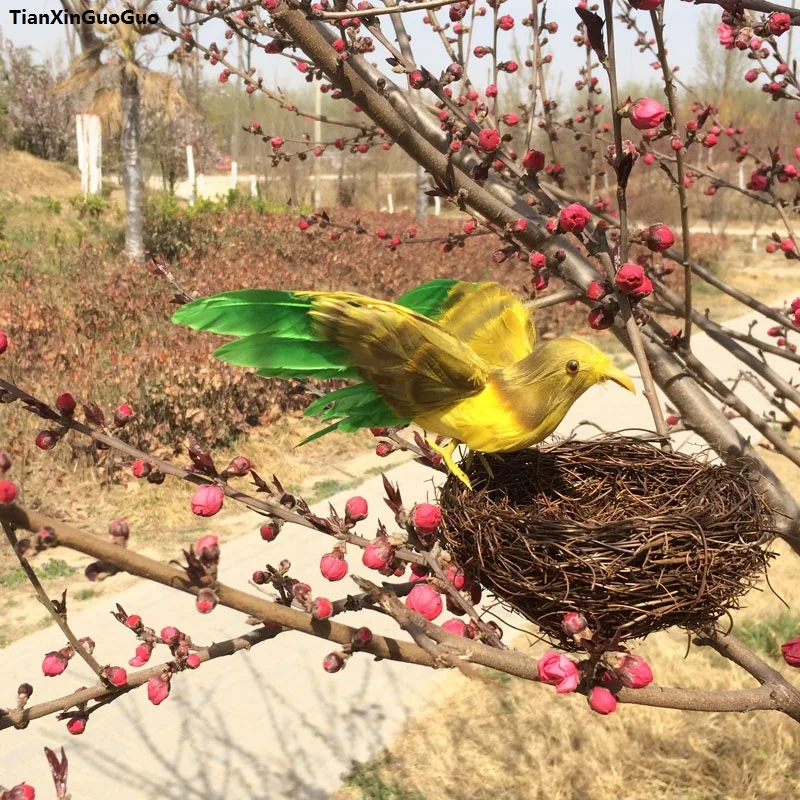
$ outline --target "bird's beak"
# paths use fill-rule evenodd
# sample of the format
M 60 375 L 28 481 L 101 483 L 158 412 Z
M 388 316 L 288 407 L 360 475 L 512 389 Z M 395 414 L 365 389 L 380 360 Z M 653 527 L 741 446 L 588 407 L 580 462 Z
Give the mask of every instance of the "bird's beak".
M 630 391 L 631 393 L 636 394 L 635 386 L 630 376 L 620 369 L 612 365 L 608 365 L 603 372 L 603 378 L 606 379 L 611 380 Z

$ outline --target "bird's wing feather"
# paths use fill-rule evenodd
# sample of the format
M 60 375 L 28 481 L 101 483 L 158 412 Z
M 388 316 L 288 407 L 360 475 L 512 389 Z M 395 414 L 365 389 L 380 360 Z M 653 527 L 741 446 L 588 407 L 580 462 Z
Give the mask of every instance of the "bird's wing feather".
M 516 363 L 532 353 L 535 345 L 535 329 L 531 312 L 515 295 L 499 284 L 491 282 L 470 283 L 458 281 L 450 290 L 447 298 L 436 318 L 442 327 L 469 346 L 479 356 L 492 366 L 503 367 Z
M 392 411 L 400 417 L 414 417 L 444 408 L 481 391 L 488 378 L 489 365 L 468 346 L 435 322 L 416 312 L 398 305 L 355 295 L 322 293 L 310 293 L 313 305 L 309 313 L 317 339 L 336 344 L 348 353 L 349 361 L 363 378 L 371 382 Z

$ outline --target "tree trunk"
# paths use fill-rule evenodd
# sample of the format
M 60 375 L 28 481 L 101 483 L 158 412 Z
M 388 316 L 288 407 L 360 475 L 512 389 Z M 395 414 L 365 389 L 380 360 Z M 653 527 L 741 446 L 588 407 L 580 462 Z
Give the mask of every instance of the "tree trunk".
M 122 173 L 125 198 L 126 223 L 125 252 L 128 258 L 141 263 L 144 259 L 143 228 L 143 180 L 140 108 L 140 97 L 137 74 L 123 68 L 121 75 L 122 127 L 121 142 Z

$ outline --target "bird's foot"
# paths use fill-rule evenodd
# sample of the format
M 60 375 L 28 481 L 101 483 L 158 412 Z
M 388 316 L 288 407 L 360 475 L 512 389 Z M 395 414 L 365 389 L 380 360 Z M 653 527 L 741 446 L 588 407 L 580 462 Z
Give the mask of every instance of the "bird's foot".
M 472 484 L 465 472 L 457 465 L 453 459 L 452 455 L 459 443 L 457 440 L 451 440 L 449 444 L 443 447 L 439 446 L 429 438 L 425 440 L 431 448 L 442 457 L 444 463 L 453 475 L 470 489 L 472 489 Z

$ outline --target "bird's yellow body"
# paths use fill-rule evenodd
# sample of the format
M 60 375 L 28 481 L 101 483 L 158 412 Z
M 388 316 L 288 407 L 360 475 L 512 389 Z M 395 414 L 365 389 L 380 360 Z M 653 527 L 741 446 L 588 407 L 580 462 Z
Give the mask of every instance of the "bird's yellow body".
M 453 448 L 462 442 L 475 451 L 489 453 L 510 452 L 538 443 L 554 432 L 575 400 L 595 383 L 611 380 L 634 392 L 633 381 L 592 344 L 575 338 L 560 338 L 535 347 L 535 330 L 529 309 L 508 290 L 496 283 L 474 283 L 437 279 L 407 292 L 395 304 L 351 293 L 245 290 L 198 299 L 176 312 L 174 320 L 192 327 L 240 337 L 218 349 L 214 355 L 230 363 L 257 367 L 260 375 L 289 378 L 353 378 L 361 381 L 313 402 L 307 412 L 335 422 L 323 431 L 399 425 L 412 421 L 429 432 L 452 439 L 446 448 L 430 442 L 452 472 L 469 485 L 467 477 L 452 459 Z

